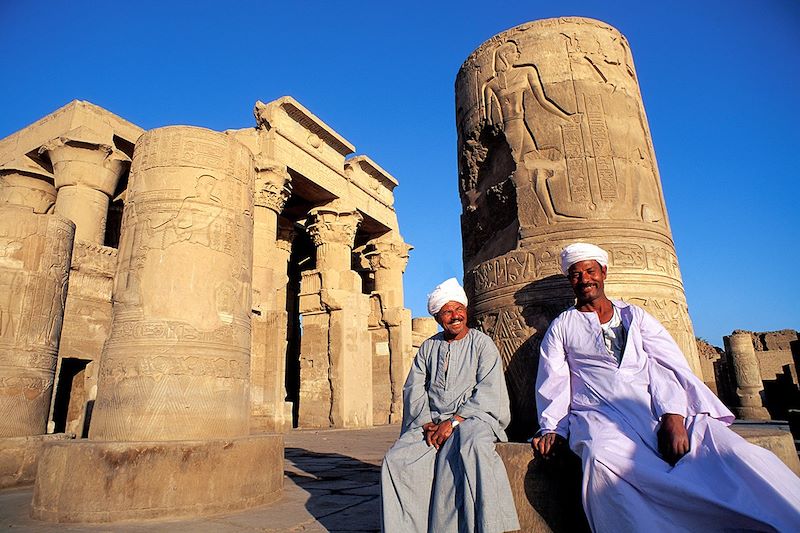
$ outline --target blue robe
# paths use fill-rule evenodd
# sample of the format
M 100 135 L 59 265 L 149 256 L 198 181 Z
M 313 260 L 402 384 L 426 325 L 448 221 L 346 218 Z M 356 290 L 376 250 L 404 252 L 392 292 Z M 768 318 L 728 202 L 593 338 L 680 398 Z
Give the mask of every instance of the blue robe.
M 471 328 L 463 339 L 448 343 L 441 332 L 422 343 L 404 386 L 404 414 L 400 438 L 386 454 L 382 468 L 382 531 L 387 532 L 501 532 L 519 529 L 514 502 L 504 464 L 495 450 L 495 442 L 508 440 L 504 431 L 510 419 L 509 401 L 499 352 L 489 337 Z M 438 451 L 425 442 L 422 425 L 447 419 L 455 414 L 465 418 Z

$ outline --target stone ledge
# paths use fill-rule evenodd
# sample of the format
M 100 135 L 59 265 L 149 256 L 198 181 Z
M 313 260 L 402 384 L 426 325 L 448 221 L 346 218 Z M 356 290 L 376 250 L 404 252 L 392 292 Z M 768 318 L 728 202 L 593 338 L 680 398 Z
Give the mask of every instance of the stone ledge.
M 75 439 L 75 434 L 61 434 L 0 438 L 0 489 L 29 485 L 33 484 L 36 476 L 38 461 L 44 444 L 48 442 Z
M 561 532 L 576 533 L 589 531 L 581 503 L 581 468 L 579 459 L 573 453 L 548 461 L 534 458 L 529 443 L 498 443 L 495 448 L 505 464 L 515 501 L 522 531 L 528 533 Z M 793 471 L 800 476 L 800 464 L 791 434 L 786 431 L 763 424 L 739 424 L 732 426 L 733 430 L 748 441 L 771 451 Z
M 40 468 L 34 488 L 31 516 L 35 519 L 53 522 L 78 522 L 103 523 L 130 520 L 197 517 L 249 508 L 272 502 L 280 498 L 283 488 L 283 435 L 270 434 L 204 441 L 125 442 L 83 441 L 46 443 L 39 461 Z

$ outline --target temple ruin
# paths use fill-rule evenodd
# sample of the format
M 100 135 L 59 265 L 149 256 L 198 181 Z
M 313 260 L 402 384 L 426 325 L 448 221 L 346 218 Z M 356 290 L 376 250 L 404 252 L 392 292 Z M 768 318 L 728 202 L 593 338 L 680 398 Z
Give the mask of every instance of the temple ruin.
M 594 19 L 562 18 L 529 22 L 496 35 L 474 51 L 460 68 L 456 81 L 456 108 L 465 282 L 477 325 L 493 338 L 503 356 L 512 403 L 511 438 L 529 437 L 536 428 L 534 394 L 538 344 L 550 321 L 575 301 L 571 289 L 559 269 L 559 251 L 567 244 L 578 241 L 592 242 L 610 252 L 608 295 L 639 305 L 659 319 L 677 341 L 694 372 L 703 377 L 668 220 L 655 156 L 628 41 L 616 29 Z
M 49 474 L 37 478 L 32 514 L 53 521 L 105 521 L 216 512 L 257 505 L 278 497 L 282 481 L 282 437 L 287 428 L 351 428 L 398 422 L 402 415 L 402 385 L 414 353 L 411 312 L 404 307 L 402 277 L 411 248 L 400 235 L 392 192 L 398 182 L 366 155 L 352 156 L 356 148 L 294 99 L 286 96 L 270 103 L 255 103 L 255 127 L 219 132 L 188 126 L 170 126 L 146 131 L 88 102 L 75 101 L 0 142 L 0 410 L 0 438 L 23 438 L 72 432 L 79 440 L 45 443 L 39 463 Z M 178 485 L 206 476 L 216 480 L 216 490 L 179 494 L 147 472 L 173 472 Z M 124 494 L 150 494 L 148 503 Z M 192 475 L 177 465 L 190 461 Z M 97 484 L 105 474 L 113 482 Z

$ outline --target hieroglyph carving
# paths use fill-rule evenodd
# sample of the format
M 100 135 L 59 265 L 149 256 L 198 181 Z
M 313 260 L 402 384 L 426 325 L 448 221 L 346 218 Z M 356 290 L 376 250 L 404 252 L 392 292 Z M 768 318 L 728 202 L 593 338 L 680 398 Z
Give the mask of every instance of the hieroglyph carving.
M 248 430 L 249 397 L 247 372 L 250 349 L 250 326 L 254 167 L 250 150 L 224 134 L 188 127 L 170 127 L 149 131 L 140 138 L 136 146 L 124 214 L 111 336 L 105 346 L 91 437 L 115 440 L 157 440 L 244 435 Z
M 522 237 L 546 234 L 550 226 L 587 220 L 624 220 L 660 232 L 667 231 L 659 178 L 627 40 L 611 27 L 588 19 L 565 18 L 531 23 L 506 31 L 483 44 L 463 65 L 457 80 L 457 124 L 459 128 L 460 186 L 463 201 L 470 213 L 493 201 L 493 193 L 507 180 L 512 181 L 516 204 L 508 207 L 517 211 Z M 487 223 L 477 213 L 468 216 L 465 225 Z
M 41 434 L 45 431 L 67 293 L 67 286 L 75 225 L 56 215 L 39 215 L 27 208 L 0 207 L 0 415 L 5 420 L 0 426 L 0 436 L 5 437 Z

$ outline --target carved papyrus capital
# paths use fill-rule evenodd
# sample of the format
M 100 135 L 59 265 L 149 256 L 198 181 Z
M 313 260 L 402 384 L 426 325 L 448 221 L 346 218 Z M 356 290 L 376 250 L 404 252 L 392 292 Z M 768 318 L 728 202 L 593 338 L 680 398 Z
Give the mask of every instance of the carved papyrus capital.
M 291 178 L 285 166 L 260 154 L 255 160 L 255 165 L 256 175 L 255 180 L 254 203 L 257 206 L 265 207 L 279 214 L 290 197 L 292 189 L 291 184 Z
M 367 246 L 363 257 L 367 262 L 369 269 L 375 271 L 379 269 L 396 270 L 404 272 L 408 262 L 410 250 L 414 248 L 400 239 L 395 240 L 379 240 L 371 242 Z
M 101 191 L 108 196 L 112 196 L 121 177 L 129 168 L 131 161 L 127 155 L 103 140 L 101 136 L 89 128 L 79 127 L 47 142 L 39 148 L 39 154 L 47 154 L 54 167 L 55 187 L 58 189 L 67 185 L 79 185 Z
M 319 247 L 325 244 L 343 244 L 352 249 L 357 229 L 363 219 L 362 215 L 355 209 L 338 200 L 326 205 L 312 209 L 309 213 L 309 222 L 306 229 L 315 246 Z

